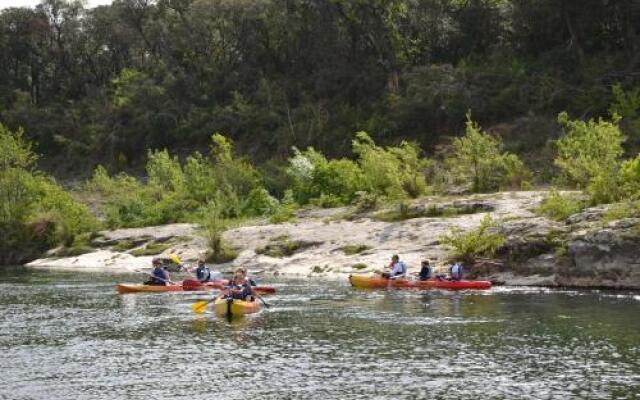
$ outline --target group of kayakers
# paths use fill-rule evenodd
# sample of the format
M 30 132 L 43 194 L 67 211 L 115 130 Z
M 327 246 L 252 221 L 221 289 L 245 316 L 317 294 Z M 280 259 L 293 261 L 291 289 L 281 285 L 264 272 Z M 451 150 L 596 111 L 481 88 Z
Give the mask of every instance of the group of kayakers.
M 419 280 L 424 281 L 432 279 L 458 281 L 462 280 L 464 272 L 464 268 L 461 262 L 457 261 L 453 262 L 449 267 L 449 276 L 438 274 L 439 275 L 434 275 L 432 267 L 429 260 L 423 260 L 421 263 L 421 269 L 417 276 Z M 390 279 L 394 279 L 403 278 L 407 276 L 408 267 L 399 257 L 398 255 L 393 255 L 390 263 L 387 267 L 390 272 L 383 271 L 381 274 L 383 278 Z
M 221 295 L 225 297 L 230 297 L 242 300 L 253 299 L 254 294 L 252 290 L 252 286 L 256 286 L 255 280 L 247 277 L 247 272 L 245 268 L 240 267 L 235 270 L 234 276 L 227 282 Z M 222 280 L 222 274 L 218 271 L 214 271 L 207 267 L 204 259 L 199 259 L 196 268 L 189 268 L 180 264 L 178 269 L 196 274 L 194 275 L 200 283 Z M 159 258 L 154 258 L 152 261 L 153 268 L 150 274 L 150 279 L 143 283 L 149 285 L 166 285 L 172 283 L 168 272 Z

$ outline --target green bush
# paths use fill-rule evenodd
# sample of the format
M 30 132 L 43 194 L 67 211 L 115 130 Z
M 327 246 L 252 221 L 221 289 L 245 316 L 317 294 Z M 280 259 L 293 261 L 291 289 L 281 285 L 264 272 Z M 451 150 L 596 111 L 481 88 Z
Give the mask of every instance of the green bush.
M 428 161 L 420 158 L 420 150 L 418 145 L 414 143 L 403 141 L 400 146 L 383 148 L 376 145 L 367 133 L 362 131 L 357 133 L 352 143 L 353 152 L 357 157 L 357 162 L 363 174 L 365 186 L 364 190 L 382 195 L 392 199 L 398 199 L 408 197 L 417 197 L 426 193 L 428 189 L 424 172 L 428 165 Z
M 481 221 L 480 225 L 476 228 L 466 232 L 456 227 L 450 229 L 448 233 L 441 236 L 440 239 L 441 243 L 451 248 L 454 257 L 463 259 L 468 262 L 472 262 L 477 256 L 492 257 L 495 253 L 505 242 L 505 237 L 501 234 L 492 232 L 491 229 L 496 227 L 497 224 L 488 213 Z
M 561 179 L 581 189 L 586 189 L 590 195 L 592 204 L 607 203 L 619 199 L 621 195 L 618 179 L 620 164 L 620 158 L 623 152 L 622 145 L 624 139 L 618 125 L 619 118 L 615 117 L 611 122 L 600 119 L 599 121 L 590 120 L 586 122 L 579 120 L 569 120 L 567 113 L 560 113 L 557 120 L 565 128 L 566 134 L 555 142 L 557 153 L 554 163 L 559 167 L 562 173 Z
M 280 205 L 279 201 L 270 195 L 266 189 L 262 187 L 256 187 L 249 194 L 243 205 L 243 215 L 252 216 L 270 215 L 274 214 Z
M 350 203 L 355 197 L 355 193 L 363 187 L 362 174 L 357 164 L 347 159 L 328 160 L 320 153 L 310 148 L 302 152 L 294 147 L 294 155 L 289 161 L 287 173 L 292 182 L 292 190 L 296 201 L 301 204 L 312 203 L 328 207 L 344 205 Z
M 540 206 L 536 209 L 536 213 L 545 216 L 554 220 L 561 221 L 566 219 L 570 216 L 583 210 L 586 206 L 585 202 L 573 196 L 563 196 L 557 190 L 552 190 L 546 198 L 541 202 Z
M 632 159 L 623 161 L 620 168 L 619 180 L 620 188 L 624 198 L 638 198 L 640 195 L 640 155 L 639 155 Z
M 31 144 L 22 138 L 22 131 L 12 133 L 0 123 L 0 205 L 0 232 L 3 238 L 0 242 L 0 263 L 23 262 L 37 256 L 49 247 L 61 244 L 67 246 L 72 246 L 79 235 L 97 228 L 98 224 L 86 206 L 77 201 L 51 178 L 35 170 L 34 162 L 38 157 L 31 151 Z
M 508 187 L 521 188 L 530 178 L 530 173 L 519 158 L 513 154 L 502 152 L 503 145 L 500 139 L 483 132 L 479 126 L 471 120 L 471 116 L 467 113 L 466 131 L 465 136 L 453 139 L 448 151 L 451 155 L 445 159 L 445 167 L 457 184 L 469 185 L 472 192 L 489 192 Z
M 292 190 L 286 190 L 283 198 L 280 204 L 273 213 L 270 218 L 270 222 L 277 224 L 280 223 L 287 222 L 295 218 L 295 212 L 297 208 L 297 205 L 294 200 Z

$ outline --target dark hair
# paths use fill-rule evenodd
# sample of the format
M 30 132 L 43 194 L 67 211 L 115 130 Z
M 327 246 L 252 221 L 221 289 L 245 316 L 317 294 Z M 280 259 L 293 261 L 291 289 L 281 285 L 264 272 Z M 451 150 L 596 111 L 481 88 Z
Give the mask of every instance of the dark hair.
M 396 254 L 395 253 L 392 257 L 392 259 L 396 259 L 399 260 L 399 256 Z
M 428 261 L 430 260 L 423 260 L 422 263 L 422 265 L 427 264 L 428 266 L 430 262 Z

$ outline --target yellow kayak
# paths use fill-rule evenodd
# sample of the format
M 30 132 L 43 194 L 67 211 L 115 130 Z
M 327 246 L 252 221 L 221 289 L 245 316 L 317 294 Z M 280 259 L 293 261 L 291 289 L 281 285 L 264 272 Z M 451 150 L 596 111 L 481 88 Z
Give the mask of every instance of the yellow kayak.
M 244 315 L 258 312 L 261 308 L 261 303 L 258 301 L 246 301 L 242 300 L 218 297 L 215 301 L 214 304 L 215 313 L 221 317 L 227 317 L 242 316 Z

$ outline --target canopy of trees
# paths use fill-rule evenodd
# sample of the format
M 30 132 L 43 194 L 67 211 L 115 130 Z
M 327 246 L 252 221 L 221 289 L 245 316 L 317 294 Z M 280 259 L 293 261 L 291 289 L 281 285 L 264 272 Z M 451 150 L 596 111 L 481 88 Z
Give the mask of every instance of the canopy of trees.
M 545 116 L 551 119 L 564 110 L 575 116 L 606 116 L 613 101 L 612 85 L 617 84 L 620 110 L 627 110 L 634 88 L 640 80 L 640 2 L 629 0 L 117 0 L 112 5 L 85 9 L 80 1 L 45 0 L 35 8 L 10 8 L 0 11 L 0 120 L 11 129 L 23 128 L 50 166 L 78 172 L 77 166 L 98 163 L 117 168 L 142 167 L 148 149 L 173 148 L 181 155 L 208 148 L 211 132 L 227 132 L 242 153 L 249 153 L 255 161 L 289 157 L 291 147 L 312 147 L 332 157 L 349 153 L 354 132 L 362 130 L 384 145 L 412 139 L 427 147 L 462 131 L 468 109 L 483 127 L 514 121 L 523 116 Z M 639 125 L 623 121 L 623 126 L 639 130 Z

